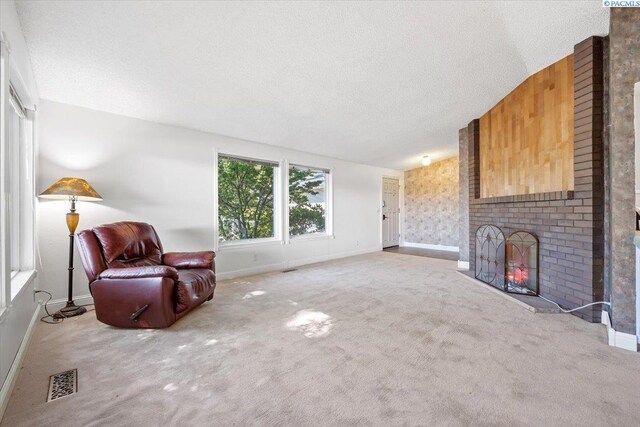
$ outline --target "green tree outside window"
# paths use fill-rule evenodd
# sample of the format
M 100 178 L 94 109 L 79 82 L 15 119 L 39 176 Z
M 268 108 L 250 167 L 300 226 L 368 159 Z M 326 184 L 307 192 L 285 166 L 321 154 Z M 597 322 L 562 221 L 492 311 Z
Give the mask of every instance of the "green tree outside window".
M 292 166 L 289 170 L 289 232 L 291 236 L 325 232 L 326 228 L 326 172 L 307 168 Z
M 218 202 L 219 208 L 218 217 L 219 237 L 220 241 L 226 241 L 275 237 L 274 218 L 274 182 L 278 166 L 266 163 L 221 156 L 218 161 Z M 326 173 L 322 171 L 294 166 L 289 169 L 289 231 L 292 236 L 325 231 L 326 203 Z
M 272 165 L 230 158 L 222 157 L 218 159 L 218 202 L 219 208 L 218 217 L 219 237 L 220 241 L 224 241 L 274 237 L 274 172 L 276 167 Z

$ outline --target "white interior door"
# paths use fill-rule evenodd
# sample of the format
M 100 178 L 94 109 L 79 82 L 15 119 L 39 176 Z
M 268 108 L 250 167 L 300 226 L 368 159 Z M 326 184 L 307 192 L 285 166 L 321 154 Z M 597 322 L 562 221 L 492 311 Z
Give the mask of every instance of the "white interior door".
M 383 204 L 382 208 L 383 248 L 399 245 L 399 220 L 400 216 L 399 197 L 400 186 L 397 178 L 385 178 L 383 180 Z

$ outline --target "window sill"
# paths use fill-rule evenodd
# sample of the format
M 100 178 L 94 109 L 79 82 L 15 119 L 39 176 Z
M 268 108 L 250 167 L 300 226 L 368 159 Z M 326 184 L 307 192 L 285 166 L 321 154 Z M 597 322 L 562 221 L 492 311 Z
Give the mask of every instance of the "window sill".
M 18 297 L 27 286 L 34 280 L 37 275 L 37 270 L 26 270 L 24 271 L 19 271 L 11 280 L 11 301 Z
M 264 239 L 252 239 L 232 241 L 221 243 L 219 243 L 218 250 L 219 251 L 230 249 L 239 249 L 247 247 L 263 246 L 268 245 L 283 244 L 282 240 L 277 238 L 266 238 Z
M 28 289 L 28 285 L 34 280 L 37 275 L 37 270 L 27 270 L 25 271 L 21 271 L 14 275 L 11 280 L 11 300 L 6 307 L 0 308 L 0 325 L 7 318 L 11 310 L 12 303 L 18 296 L 22 295 L 25 289 Z

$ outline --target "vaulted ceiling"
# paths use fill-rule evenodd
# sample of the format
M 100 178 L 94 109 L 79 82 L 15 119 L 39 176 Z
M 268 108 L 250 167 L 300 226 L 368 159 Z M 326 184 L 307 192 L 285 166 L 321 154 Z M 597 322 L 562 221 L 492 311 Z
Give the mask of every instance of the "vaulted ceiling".
M 599 1 L 575 2 L 488 2 L 231 2 L 17 1 L 17 8 L 31 57 L 40 96 L 45 99 L 310 152 L 368 164 L 401 169 L 416 167 L 422 154 L 442 159 L 457 154 L 457 130 L 486 111 L 528 76 L 572 52 L 573 45 L 590 36 L 608 34 L 608 11 Z

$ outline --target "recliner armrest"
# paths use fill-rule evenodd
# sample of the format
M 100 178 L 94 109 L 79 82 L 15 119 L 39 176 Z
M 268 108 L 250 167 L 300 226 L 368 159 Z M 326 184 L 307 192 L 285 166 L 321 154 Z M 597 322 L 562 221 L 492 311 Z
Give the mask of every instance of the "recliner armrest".
M 211 251 L 202 251 L 198 252 L 171 252 L 163 254 L 162 259 L 162 264 L 173 267 L 178 269 L 199 268 L 213 269 L 213 260 L 215 257 L 215 252 Z
M 175 322 L 177 317 L 175 312 L 176 300 L 176 280 L 172 277 L 144 277 L 134 278 L 130 277 L 121 279 L 115 278 L 102 278 L 90 283 L 89 288 L 94 300 L 96 316 L 99 321 L 112 326 L 130 328 L 166 328 Z M 133 270 L 138 268 L 134 267 L 115 270 Z M 132 320 L 132 314 L 139 314 Z M 144 306 L 148 307 L 142 310 Z
M 99 279 L 129 279 L 162 277 L 170 278 L 177 281 L 179 277 L 176 269 L 170 266 L 161 265 L 157 266 L 150 266 L 121 268 L 113 268 L 107 269 L 100 273 Z

